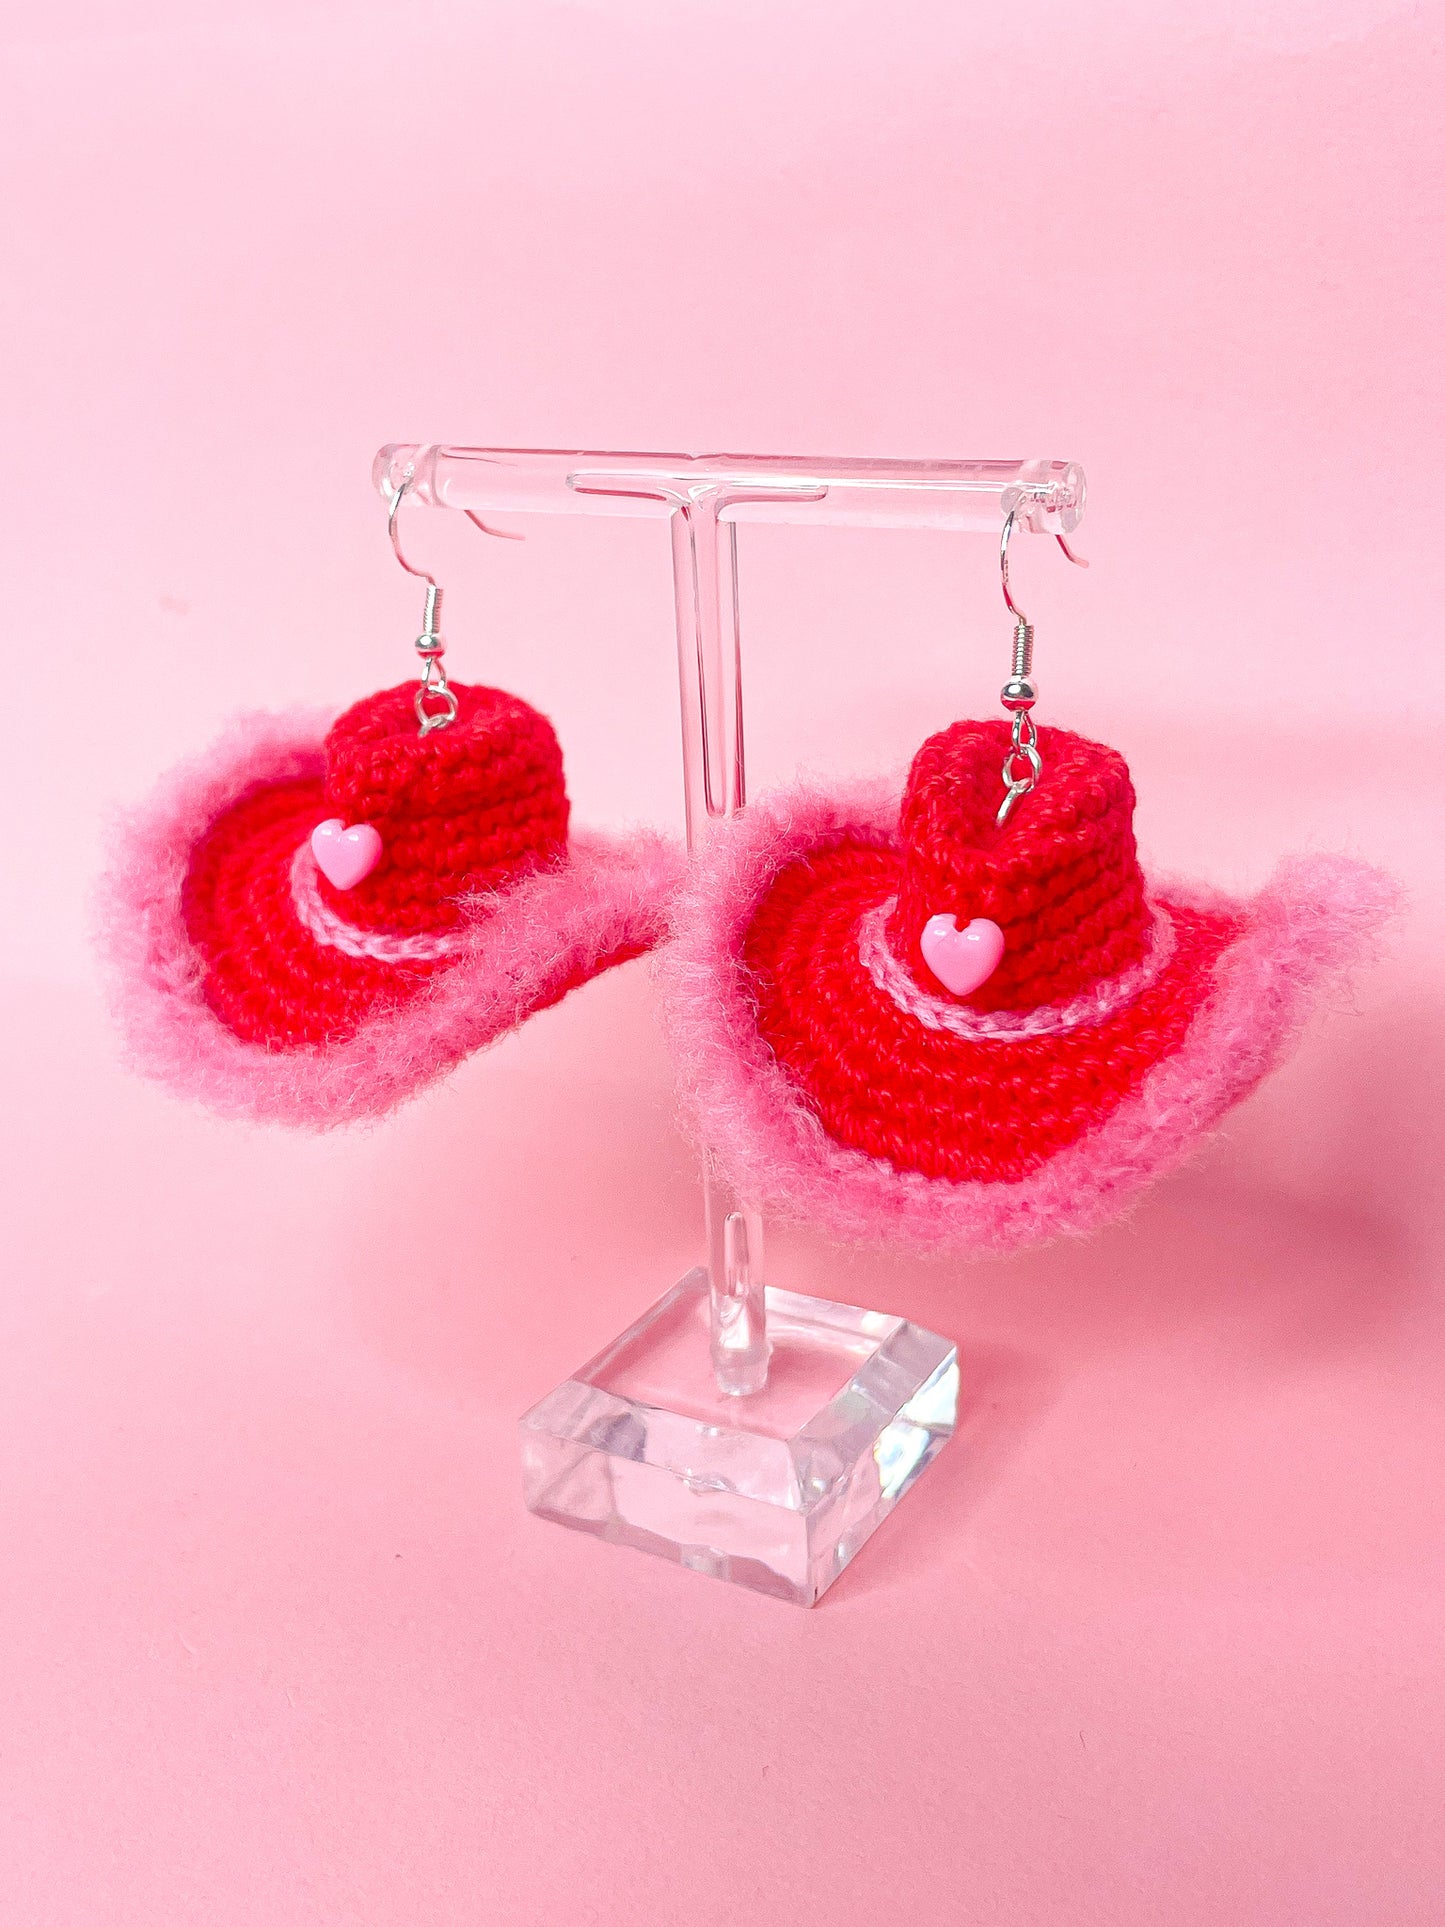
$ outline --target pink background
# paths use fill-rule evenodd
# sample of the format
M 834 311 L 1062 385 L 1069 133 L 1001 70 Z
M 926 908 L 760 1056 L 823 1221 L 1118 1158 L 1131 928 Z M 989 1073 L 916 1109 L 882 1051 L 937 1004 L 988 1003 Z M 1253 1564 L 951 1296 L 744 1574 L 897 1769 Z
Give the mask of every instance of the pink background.
M 4 1290 L 0 1297 L 0 1920 L 11 1925 L 802 1922 L 1426 1924 L 1442 1915 L 1442 1009 L 1440 11 L 1366 0 L 979 6 L 761 0 L 434 0 L 206 7 L 53 0 L 4 28 L 4 722 Z M 802 1232 L 774 1235 L 773 1278 L 909 1312 L 963 1341 L 967 1406 L 960 1440 L 811 1616 L 543 1526 L 520 1508 L 514 1419 L 697 1257 L 697 1198 L 642 964 L 588 988 L 379 1129 L 320 1142 L 215 1123 L 123 1074 L 93 986 L 84 910 L 108 810 L 242 706 L 350 698 L 408 673 L 418 601 L 388 556 L 367 466 L 383 439 L 1077 457 L 1090 471 L 1085 577 L 1040 542 L 1020 552 L 1049 718 L 1102 734 L 1131 757 L 1153 860 L 1247 885 L 1288 847 L 1343 847 L 1391 864 L 1415 898 L 1390 958 L 1189 1171 L 1091 1244 L 958 1269 L 838 1253 Z M 987 542 L 940 536 L 755 530 L 745 540 L 755 777 L 899 764 L 930 728 L 992 704 L 1007 640 Z M 449 582 L 454 670 L 514 686 L 556 717 L 580 820 L 679 820 L 666 536 L 650 523 L 533 523 L 519 545 L 418 515 L 412 538 Z

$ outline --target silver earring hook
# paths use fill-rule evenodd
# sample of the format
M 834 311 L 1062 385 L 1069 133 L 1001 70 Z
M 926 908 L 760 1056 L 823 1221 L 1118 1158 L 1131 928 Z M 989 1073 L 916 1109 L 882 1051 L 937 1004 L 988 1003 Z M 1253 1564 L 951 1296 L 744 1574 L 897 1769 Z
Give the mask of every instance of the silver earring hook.
M 1001 828 L 1020 799 L 1034 788 L 1043 770 L 1037 743 L 1037 731 L 1030 713 L 1038 697 L 1032 678 L 1034 629 L 1011 592 L 1008 552 L 1018 512 L 1016 505 L 1005 516 L 1000 539 L 1000 572 L 1004 603 L 1015 621 L 1012 672 L 1001 692 L 1002 703 L 1013 719 L 1011 744 L 1001 772 L 1006 791 L 995 820 Z M 1055 536 L 1066 558 L 1077 566 L 1088 568 L 1087 560 L 1073 553 L 1062 533 Z
M 414 487 L 414 471 L 409 466 L 391 497 L 388 514 L 388 533 L 397 561 L 406 572 L 427 584 L 422 631 L 415 639 L 414 647 L 425 665 L 414 703 L 422 737 L 451 724 L 458 712 L 457 698 L 451 689 L 441 659 L 447 646 L 439 630 L 442 590 L 430 572 L 410 563 L 401 546 L 397 524 L 402 498 Z M 483 533 L 505 539 L 525 540 L 520 533 L 492 529 L 473 512 L 465 509 L 466 517 Z
M 1008 551 L 1018 512 L 1016 505 L 1008 511 L 1003 524 L 1000 542 L 1000 567 L 1003 598 L 1009 613 L 1019 620 L 1024 620 L 1023 613 L 1016 603 L 1011 592 Z M 1056 532 L 1055 539 L 1067 559 L 1076 566 L 1086 568 L 1090 567 L 1088 560 L 1077 554 L 1071 549 L 1064 535 Z

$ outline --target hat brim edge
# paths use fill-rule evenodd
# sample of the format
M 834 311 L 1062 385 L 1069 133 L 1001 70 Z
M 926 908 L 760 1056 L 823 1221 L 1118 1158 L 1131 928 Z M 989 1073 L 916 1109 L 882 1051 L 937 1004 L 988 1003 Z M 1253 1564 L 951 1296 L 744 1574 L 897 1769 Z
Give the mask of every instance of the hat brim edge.
M 318 778 L 324 774 L 324 740 L 332 712 L 297 711 L 242 716 L 206 750 L 175 767 L 141 806 L 119 817 L 93 903 L 94 934 L 126 1060 L 134 1069 L 225 1116 L 322 1130 L 380 1117 L 601 969 L 651 949 L 666 929 L 668 903 L 681 875 L 681 852 L 662 834 L 642 829 L 624 838 L 583 831 L 573 833 L 567 862 L 528 877 L 490 903 L 463 955 L 408 1003 L 378 1015 L 342 1042 L 295 1050 L 272 1050 L 239 1038 L 216 1016 L 203 995 L 203 969 L 182 920 L 182 888 L 196 842 L 222 812 L 262 785 Z
M 1379 869 L 1346 856 L 1308 855 L 1284 859 L 1257 895 L 1243 901 L 1192 882 L 1151 878 L 1151 889 L 1165 904 L 1229 911 L 1242 919 L 1242 933 L 1222 952 L 1184 1043 L 1157 1063 L 1099 1126 L 1018 1182 L 954 1181 L 901 1170 L 831 1138 L 759 1031 L 741 946 L 757 906 L 782 867 L 839 842 L 890 843 L 897 834 L 900 785 L 876 782 L 822 793 L 803 784 L 757 804 L 715 834 L 677 899 L 674 937 L 659 959 L 666 1017 L 683 1108 L 692 1133 L 739 1196 L 850 1243 L 885 1244 L 927 1254 L 995 1254 L 1065 1236 L 1084 1236 L 1122 1214 L 1149 1183 L 1182 1163 L 1198 1142 L 1282 1060 L 1314 1006 L 1369 956 L 1400 902 L 1399 886 Z

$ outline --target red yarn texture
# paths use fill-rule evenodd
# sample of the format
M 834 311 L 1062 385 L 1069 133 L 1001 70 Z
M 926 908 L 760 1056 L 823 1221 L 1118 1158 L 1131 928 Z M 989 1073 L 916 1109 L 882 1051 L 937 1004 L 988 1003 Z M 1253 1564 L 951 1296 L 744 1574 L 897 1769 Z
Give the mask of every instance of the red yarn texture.
M 1062 1002 L 1137 962 L 1147 948 L 1150 922 L 1132 827 L 1135 798 L 1127 767 L 1118 752 L 1056 727 L 1038 729 L 1044 776 L 1000 829 L 995 818 L 1003 793 L 1001 767 L 1012 736 L 1009 721 L 961 721 L 928 739 L 914 759 L 901 809 L 900 836 L 908 855 L 888 933 L 891 951 L 929 993 L 983 1012 Z M 946 912 L 994 920 L 1004 931 L 1006 949 L 993 977 L 966 999 L 953 998 L 923 962 L 918 939 L 929 917 Z
M 369 822 L 381 833 L 384 858 L 369 878 L 343 893 L 321 879 L 322 896 L 352 924 L 403 934 L 447 929 L 459 922 L 458 895 L 492 889 L 565 851 L 569 813 L 560 748 L 549 719 L 520 699 L 499 689 L 452 684 L 459 711 L 452 725 L 420 737 L 414 710 L 415 683 L 363 699 L 339 718 L 327 737 L 326 812 L 350 823 Z
M 1132 832 L 1133 790 L 1118 752 L 1055 728 L 1039 729 L 1044 776 L 1000 831 L 995 825 L 1008 723 L 962 722 L 928 740 L 912 764 L 897 845 L 836 844 L 786 866 L 763 897 L 744 945 L 763 1036 L 833 1137 L 898 1169 L 955 1180 L 1018 1180 L 1105 1119 L 1151 1066 L 1177 1049 L 1210 987 L 1212 963 L 1241 928 L 1230 915 L 1171 907 L 1176 948 L 1160 978 L 1105 1022 L 1037 1038 L 967 1040 L 924 1027 L 876 985 L 858 956 L 858 925 L 865 911 L 897 895 L 888 933 L 892 952 L 930 996 L 949 998 L 920 957 L 918 937 L 928 916 L 989 917 L 1005 931 L 1006 953 L 993 978 L 959 1005 L 983 1011 L 1061 1003 L 1139 960 L 1148 944 L 1149 915 Z
M 337 891 L 321 877 L 320 893 L 345 921 L 362 928 L 404 935 L 451 930 L 464 918 L 459 897 L 497 890 L 565 856 L 569 808 L 557 739 L 548 719 L 513 695 L 492 688 L 452 684 L 460 709 L 453 725 L 421 738 L 413 709 L 414 682 L 367 697 L 337 719 L 326 739 L 326 780 L 260 787 L 217 819 L 195 848 L 181 896 L 187 933 L 203 965 L 205 1001 L 240 1038 L 281 1050 L 318 1045 L 351 1037 L 367 1018 L 415 996 L 447 961 L 392 964 L 352 957 L 316 941 L 295 914 L 291 886 L 292 860 L 318 823 L 331 817 L 376 827 L 384 849 L 378 868 L 353 890 Z

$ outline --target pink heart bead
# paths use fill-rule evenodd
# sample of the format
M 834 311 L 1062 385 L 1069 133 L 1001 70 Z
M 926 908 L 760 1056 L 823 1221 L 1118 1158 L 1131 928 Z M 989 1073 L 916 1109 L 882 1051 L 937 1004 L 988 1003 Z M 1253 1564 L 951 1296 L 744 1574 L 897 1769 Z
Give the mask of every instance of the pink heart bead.
M 928 919 L 921 933 L 920 946 L 925 963 L 937 979 L 955 996 L 966 996 L 980 987 L 994 973 L 1004 953 L 1005 941 L 1001 928 L 990 919 L 976 918 L 960 929 L 953 914 L 937 914 Z
M 321 822 L 311 833 L 311 848 L 319 869 L 331 884 L 339 890 L 350 890 L 370 875 L 381 859 L 383 846 L 379 832 L 370 824 L 345 825 L 342 819 L 334 818 Z

